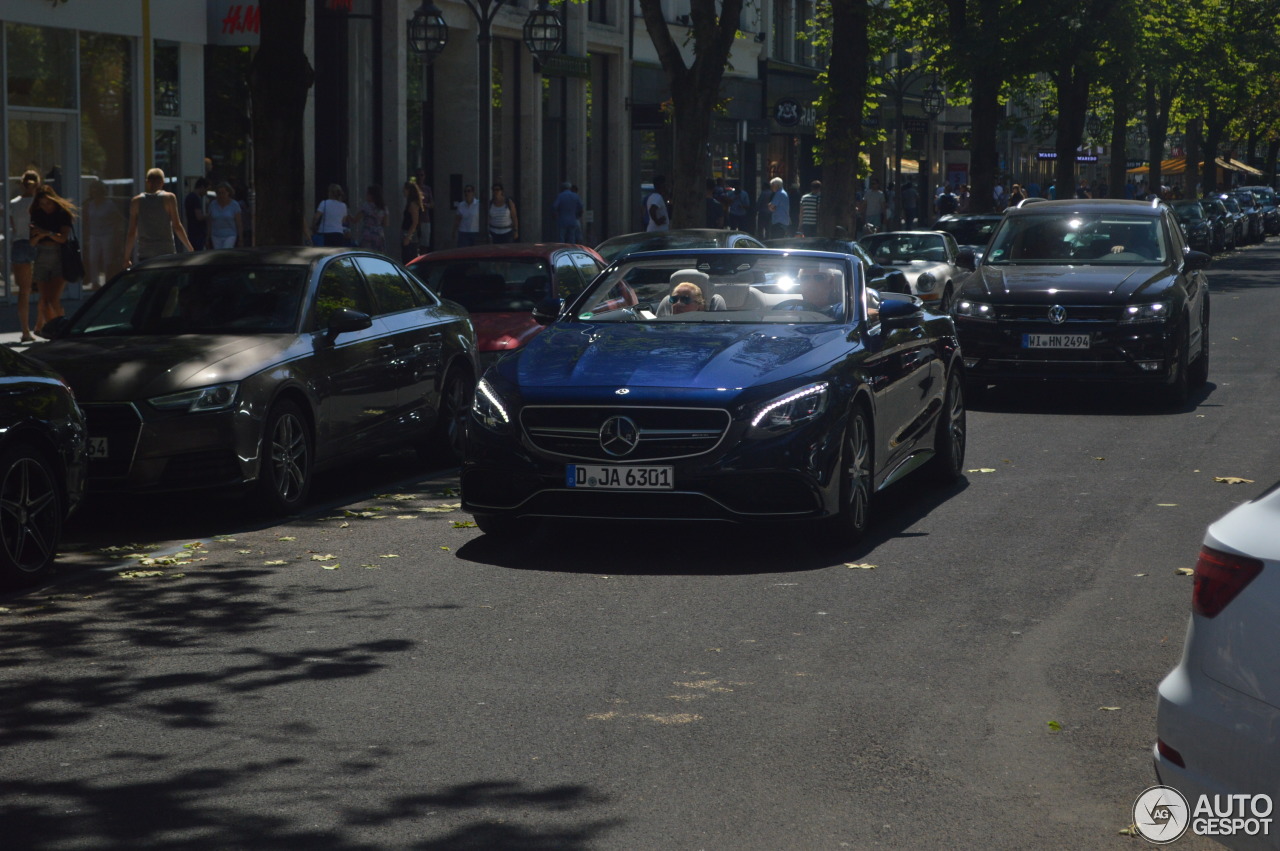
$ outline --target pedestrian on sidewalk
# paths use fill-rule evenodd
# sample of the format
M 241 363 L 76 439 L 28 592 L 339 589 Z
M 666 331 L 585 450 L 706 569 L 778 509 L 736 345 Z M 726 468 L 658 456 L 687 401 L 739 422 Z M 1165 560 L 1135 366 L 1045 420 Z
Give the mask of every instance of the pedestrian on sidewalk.
M 800 198 L 800 227 L 803 237 L 816 237 L 818 232 L 819 209 L 821 201 L 821 180 L 812 180 L 810 192 Z
M 30 213 L 40 182 L 39 172 L 28 169 L 21 178 L 20 194 L 10 200 L 10 222 L 13 238 L 11 257 L 14 277 L 18 287 L 18 309 L 22 342 L 33 342 L 35 338 L 31 333 L 29 304 L 32 287 L 33 264 L 37 252 L 30 240 L 31 221 Z
M 62 251 L 70 236 L 77 210 L 73 204 L 56 193 L 51 185 L 46 184 L 39 187 L 30 210 L 30 243 L 37 251 L 31 278 L 40 295 L 34 332 L 38 336 L 47 322 L 64 314 L 60 298 L 66 282 L 62 261 Z
M 768 234 L 769 238 L 784 238 L 790 235 L 791 223 L 791 216 L 789 196 L 784 187 L 784 180 L 780 177 L 774 177 L 770 182 L 770 187 L 774 191 L 767 206 L 770 213 L 770 221 Z
M 646 227 L 646 232 L 665 231 L 670 229 L 666 182 L 665 175 L 658 174 L 653 177 L 652 181 L 653 189 L 644 201 L 645 212 L 648 220 Z
M 705 228 L 719 229 L 724 227 L 724 207 L 721 201 L 721 197 L 716 194 L 718 186 L 714 179 L 708 178 L 705 184 L 704 208 L 705 212 Z
M 313 231 L 321 236 L 323 246 L 328 247 L 340 247 L 346 243 L 346 230 L 351 220 L 345 200 L 345 194 L 341 186 L 335 183 L 328 186 L 328 197 L 318 205 L 313 223 Z
M 208 182 L 204 177 L 200 177 L 194 183 L 192 189 L 184 199 L 185 226 L 187 230 L 188 237 L 194 249 L 198 251 L 206 247 L 208 228 L 206 208 L 208 186 Z M 89 212 L 86 208 L 86 219 L 89 219 Z
M 730 228 L 742 231 L 748 231 L 748 218 L 751 208 L 751 200 L 745 188 L 740 185 L 740 181 L 735 179 L 730 181 L 726 197 L 728 201 L 727 220 Z
M 242 223 L 242 209 L 240 203 L 232 197 L 233 190 L 229 183 L 223 182 L 215 189 L 215 200 L 208 206 L 208 234 L 210 247 L 216 249 L 225 249 L 237 247 L 243 230 Z
M 561 183 L 561 190 L 552 203 L 551 208 L 556 217 L 558 238 L 559 242 L 569 244 L 581 244 L 582 238 L 581 218 L 584 210 L 582 200 L 569 181 Z
M 432 187 L 427 183 L 425 171 L 421 166 L 415 173 L 415 180 L 420 192 L 421 212 L 419 219 L 419 245 L 423 252 L 429 251 L 433 245 L 432 240 L 433 233 L 432 229 L 434 202 Z
M 405 202 L 402 214 L 401 231 L 401 249 L 402 263 L 408 264 L 420 254 L 420 245 L 418 236 L 420 217 L 423 206 L 423 198 L 416 181 L 411 177 L 403 186 L 403 193 Z
M 388 214 L 381 185 L 374 184 L 367 187 L 365 198 L 357 215 L 359 230 L 359 245 L 366 249 L 379 252 L 385 252 L 385 226 Z
M 86 269 L 85 290 L 94 291 L 101 287 L 100 278 L 111 279 L 118 270 L 119 263 L 118 252 L 124 221 L 119 209 L 114 201 L 107 197 L 105 184 L 96 179 L 90 184 L 88 201 L 83 205 L 83 244 L 88 248 L 83 257 Z
M 455 206 L 455 218 L 453 227 L 455 243 L 458 247 L 468 247 L 476 245 L 479 241 L 480 223 L 480 202 L 476 196 L 475 187 L 469 184 L 464 187 L 464 200 L 457 202 Z
M 133 254 L 136 245 L 138 262 L 176 252 L 175 238 L 189 251 L 194 250 L 179 216 L 178 202 L 174 194 L 164 190 L 165 174 L 160 168 L 152 168 L 146 173 L 144 193 L 137 195 L 131 200 L 129 222 L 124 251 L 124 265 L 126 269 L 134 264 Z
M 491 244 L 510 243 L 519 239 L 519 226 L 518 215 L 514 201 L 506 196 L 503 184 L 495 182 L 492 187 L 492 193 L 487 212 L 488 228 Z

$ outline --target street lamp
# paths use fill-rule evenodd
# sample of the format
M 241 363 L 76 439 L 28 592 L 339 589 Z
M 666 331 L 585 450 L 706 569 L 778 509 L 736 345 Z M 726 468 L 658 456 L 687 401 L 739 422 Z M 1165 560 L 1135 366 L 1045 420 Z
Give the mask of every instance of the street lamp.
M 1102 130 L 1102 123 L 1096 112 L 1090 114 L 1086 121 L 1086 131 L 1090 138 L 1096 141 L 1100 137 Z
M 538 8 L 530 13 L 522 28 L 524 43 L 534 57 L 537 71 L 553 55 L 558 52 L 563 41 L 563 26 L 557 13 L 549 10 L 546 0 L 540 0 Z
M 934 120 L 945 109 L 946 103 L 945 94 L 936 77 L 923 92 L 921 98 L 921 107 L 923 111 L 930 120 Z
M 1038 131 L 1040 136 L 1046 139 L 1056 131 L 1056 119 L 1052 114 L 1045 112 L 1040 119 L 1038 123 Z
M 442 52 L 448 41 L 449 29 L 439 8 L 430 0 L 424 0 L 408 24 L 407 40 L 410 50 L 416 54 L 424 57 L 428 64 Z
M 932 210 L 931 202 L 932 196 L 931 166 L 933 141 L 933 127 L 928 127 L 925 138 L 925 157 L 919 168 L 921 184 L 919 189 L 923 210 Z M 935 121 L 946 107 L 945 93 L 938 79 L 935 75 L 921 95 L 921 108 L 931 123 Z

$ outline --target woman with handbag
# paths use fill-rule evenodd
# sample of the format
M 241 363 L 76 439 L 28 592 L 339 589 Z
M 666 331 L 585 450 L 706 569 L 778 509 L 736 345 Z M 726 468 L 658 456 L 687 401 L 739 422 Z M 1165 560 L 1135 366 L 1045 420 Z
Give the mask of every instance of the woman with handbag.
M 34 333 L 39 336 L 45 323 L 64 314 L 60 299 L 69 274 L 75 271 L 64 268 L 64 247 L 74 243 L 71 237 L 76 208 L 71 202 L 59 196 L 49 183 L 38 187 L 30 212 L 30 241 L 36 252 L 32 278 L 33 284 L 40 292 Z M 76 256 L 71 260 L 81 263 L 81 276 L 83 268 L 76 245 Z
M 10 201 L 10 222 L 13 234 L 12 265 L 15 280 L 18 286 L 17 304 L 21 330 L 21 343 L 35 342 L 30 327 L 30 311 L 29 306 L 32 289 L 33 263 L 37 252 L 30 242 L 30 212 L 41 180 L 38 172 L 29 169 L 22 175 L 20 195 Z

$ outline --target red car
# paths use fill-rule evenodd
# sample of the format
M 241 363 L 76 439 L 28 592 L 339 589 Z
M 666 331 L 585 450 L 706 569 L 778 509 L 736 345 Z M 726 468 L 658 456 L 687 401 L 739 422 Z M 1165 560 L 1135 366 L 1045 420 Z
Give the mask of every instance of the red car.
M 584 289 L 607 265 L 594 250 L 586 246 L 551 243 L 486 245 L 442 250 L 419 256 L 407 266 L 438 295 L 463 305 L 469 312 L 475 329 L 481 372 L 505 353 L 519 349 L 544 328 L 532 318 L 533 307 L 550 298 L 571 299 Z

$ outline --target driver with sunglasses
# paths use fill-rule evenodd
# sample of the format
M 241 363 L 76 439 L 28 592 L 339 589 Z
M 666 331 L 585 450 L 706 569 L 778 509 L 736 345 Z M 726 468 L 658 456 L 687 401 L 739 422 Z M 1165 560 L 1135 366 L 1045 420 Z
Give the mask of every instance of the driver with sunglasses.
M 836 319 L 843 318 L 843 276 L 839 271 L 813 267 L 798 270 L 795 278 L 799 291 L 799 297 L 785 301 L 775 306 L 772 310 L 800 310 L 821 313 Z
M 696 269 L 683 269 L 672 274 L 669 281 L 672 286 L 671 294 L 661 300 L 655 311 L 656 316 L 673 315 L 708 310 L 725 310 L 724 298 L 718 294 L 712 295 L 709 304 L 705 294 L 709 286 L 709 275 Z

